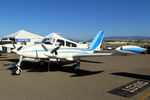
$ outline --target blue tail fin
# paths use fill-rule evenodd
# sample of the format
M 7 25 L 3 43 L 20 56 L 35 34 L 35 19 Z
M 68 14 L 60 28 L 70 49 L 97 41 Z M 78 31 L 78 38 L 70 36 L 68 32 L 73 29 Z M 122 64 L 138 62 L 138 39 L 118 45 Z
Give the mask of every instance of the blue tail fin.
M 89 47 L 89 50 L 94 50 L 99 46 L 101 45 L 103 39 L 104 33 L 104 31 L 99 31 L 95 38 L 93 40 Z

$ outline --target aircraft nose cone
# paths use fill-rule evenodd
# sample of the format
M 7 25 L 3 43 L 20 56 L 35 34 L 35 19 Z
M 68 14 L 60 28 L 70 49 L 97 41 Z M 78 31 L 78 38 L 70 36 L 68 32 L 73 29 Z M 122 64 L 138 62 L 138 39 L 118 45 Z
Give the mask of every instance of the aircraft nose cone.
M 12 50 L 11 51 L 11 52 L 16 53 L 18 52 L 16 51 L 18 50 L 14 49 Z
M 22 52 L 23 51 L 18 51 L 17 54 L 19 55 L 23 55 Z
M 117 51 L 122 51 L 123 49 L 123 47 L 122 46 L 115 49 Z
M 119 51 L 120 51 L 120 47 L 119 47 L 114 50 Z

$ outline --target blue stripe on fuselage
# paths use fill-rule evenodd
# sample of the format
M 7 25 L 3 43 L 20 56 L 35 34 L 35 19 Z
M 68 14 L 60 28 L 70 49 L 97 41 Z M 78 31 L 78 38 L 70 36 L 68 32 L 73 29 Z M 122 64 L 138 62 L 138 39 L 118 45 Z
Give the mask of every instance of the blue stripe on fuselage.
M 87 54 L 87 52 L 79 51 L 58 51 L 58 53 L 78 53 Z
M 79 51 L 58 51 L 58 53 L 78 53 L 87 54 L 86 50 L 87 52 L 87 49 L 75 49 Z M 45 52 L 45 50 L 30 50 L 28 51 L 22 51 L 25 52 Z M 50 49 L 47 51 L 51 51 L 53 49 Z
M 35 51 L 40 52 L 44 52 L 46 50 L 42 49 L 44 50 L 35 50 L 23 51 L 24 52 L 37 52 Z M 49 51 L 53 50 L 51 49 L 47 50 Z

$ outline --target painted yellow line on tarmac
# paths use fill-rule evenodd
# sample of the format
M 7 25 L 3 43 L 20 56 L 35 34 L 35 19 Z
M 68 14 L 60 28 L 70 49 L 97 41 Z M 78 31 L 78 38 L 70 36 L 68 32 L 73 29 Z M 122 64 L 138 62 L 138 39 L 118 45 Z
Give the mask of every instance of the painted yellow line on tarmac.
M 141 100 L 146 100 L 149 96 L 150 98 L 150 93 L 147 94 L 140 99 Z

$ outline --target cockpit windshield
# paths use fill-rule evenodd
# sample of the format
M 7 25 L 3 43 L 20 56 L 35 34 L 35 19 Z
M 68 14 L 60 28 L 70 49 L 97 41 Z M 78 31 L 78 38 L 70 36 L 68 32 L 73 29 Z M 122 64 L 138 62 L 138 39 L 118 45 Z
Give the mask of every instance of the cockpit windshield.
M 52 45 L 53 44 L 55 39 L 51 38 L 46 38 L 42 40 L 42 43 L 47 44 L 51 44 Z

